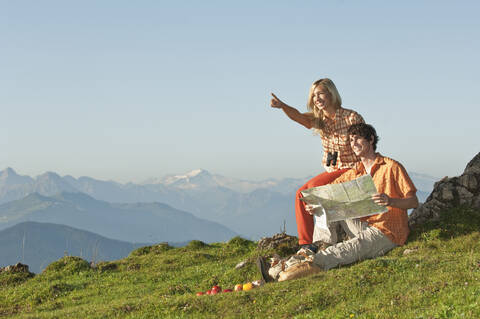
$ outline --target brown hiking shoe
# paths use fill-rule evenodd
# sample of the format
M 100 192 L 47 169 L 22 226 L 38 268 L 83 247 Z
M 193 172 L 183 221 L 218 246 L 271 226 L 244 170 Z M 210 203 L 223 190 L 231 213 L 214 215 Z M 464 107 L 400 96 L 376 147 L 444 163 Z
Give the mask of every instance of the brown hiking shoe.
M 261 274 L 264 281 L 265 282 L 271 282 L 275 280 L 270 276 L 268 271 L 270 267 L 270 266 L 267 262 L 264 257 L 260 256 L 259 256 L 256 261 L 257 268 L 258 268 Z
M 279 282 L 287 280 L 299 278 L 311 275 L 319 272 L 323 270 L 320 267 L 309 261 L 305 261 L 291 266 L 284 271 L 280 272 L 278 280 Z

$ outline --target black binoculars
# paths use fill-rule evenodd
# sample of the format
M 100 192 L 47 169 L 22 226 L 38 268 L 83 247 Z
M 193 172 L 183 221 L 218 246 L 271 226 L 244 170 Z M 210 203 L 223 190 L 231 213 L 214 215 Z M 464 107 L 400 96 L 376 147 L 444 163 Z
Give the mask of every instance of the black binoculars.
M 338 155 L 338 152 L 336 151 L 332 153 L 330 152 L 328 152 L 327 156 L 326 165 L 329 166 L 332 164 L 332 166 L 336 166 L 337 159 Z

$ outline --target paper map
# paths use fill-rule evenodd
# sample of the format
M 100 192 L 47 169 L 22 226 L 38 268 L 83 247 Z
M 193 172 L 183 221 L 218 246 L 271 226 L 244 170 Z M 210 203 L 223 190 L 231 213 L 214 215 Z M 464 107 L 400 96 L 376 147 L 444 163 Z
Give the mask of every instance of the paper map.
M 325 227 L 331 222 L 367 216 L 385 212 L 389 210 L 384 206 L 377 205 L 370 197 L 377 192 L 371 176 L 368 174 L 354 180 L 342 183 L 325 185 L 311 188 L 301 191 L 303 196 L 302 200 L 308 204 L 313 206 L 315 214 L 319 217 L 322 223 Z

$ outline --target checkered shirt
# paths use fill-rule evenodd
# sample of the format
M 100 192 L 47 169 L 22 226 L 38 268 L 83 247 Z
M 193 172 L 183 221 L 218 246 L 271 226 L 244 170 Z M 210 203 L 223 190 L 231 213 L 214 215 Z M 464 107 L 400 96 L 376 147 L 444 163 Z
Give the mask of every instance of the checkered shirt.
M 322 129 L 314 129 L 314 133 L 321 135 L 324 153 L 323 155 L 322 164 L 327 172 L 331 172 L 339 169 L 348 168 L 353 168 L 359 159 L 353 152 L 350 146 L 349 138 L 347 135 L 347 130 L 352 124 L 365 123 L 361 115 L 354 111 L 340 107 L 336 112 L 333 120 L 325 116 L 322 111 L 320 121 L 323 121 L 324 125 Z M 335 166 L 331 164 L 327 167 L 327 157 L 329 152 L 338 152 L 337 161 Z

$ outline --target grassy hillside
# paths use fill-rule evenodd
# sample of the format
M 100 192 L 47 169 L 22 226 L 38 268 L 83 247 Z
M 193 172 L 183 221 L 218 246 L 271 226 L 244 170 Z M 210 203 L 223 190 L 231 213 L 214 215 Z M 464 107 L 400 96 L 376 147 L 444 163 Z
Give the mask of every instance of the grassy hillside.
M 317 274 L 307 278 L 280 283 L 273 283 L 248 291 L 196 297 L 195 292 L 208 290 L 214 283 L 231 289 L 235 284 L 260 279 L 253 262 L 258 254 L 268 254 L 273 252 L 258 252 L 255 243 L 237 237 L 228 242 L 208 245 L 195 241 L 182 248 L 174 248 L 164 245 L 140 248 L 132 252 L 127 258 L 112 262 L 101 263 L 93 270 L 86 261 L 76 257 L 65 257 L 49 265 L 43 273 L 32 278 L 19 274 L 0 273 L 0 316 L 18 318 L 257 318 L 480 318 L 480 212 L 461 208 L 452 211 L 439 222 L 426 225 L 412 233 L 407 245 L 395 249 L 386 256 Z M 234 265 L 248 259 L 246 267 L 236 270 Z M 407 255 L 403 254 L 407 248 L 415 251 Z

